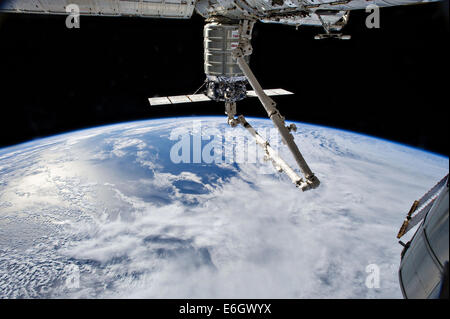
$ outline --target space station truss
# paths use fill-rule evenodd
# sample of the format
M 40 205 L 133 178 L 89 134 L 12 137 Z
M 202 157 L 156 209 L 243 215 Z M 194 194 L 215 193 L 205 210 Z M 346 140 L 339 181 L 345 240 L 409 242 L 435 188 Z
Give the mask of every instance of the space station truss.
M 1 2 L 0 7 L 0 11 L 6 12 L 27 13 L 54 14 L 68 14 L 66 9 L 69 4 L 74 4 L 78 6 L 80 15 L 113 16 L 132 16 L 156 18 L 164 18 L 187 19 L 192 16 L 195 6 L 197 0 L 6 0 Z

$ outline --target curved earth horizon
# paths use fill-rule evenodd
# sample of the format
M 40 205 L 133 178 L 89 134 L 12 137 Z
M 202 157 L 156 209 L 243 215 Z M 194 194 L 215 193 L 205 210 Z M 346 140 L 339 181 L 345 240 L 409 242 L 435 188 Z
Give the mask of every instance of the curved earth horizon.
M 285 175 L 274 170 L 271 164 L 263 161 L 259 149 L 246 145 L 244 155 L 239 153 L 248 134 L 242 127 L 229 131 L 225 117 L 183 117 L 130 122 L 87 129 L 36 140 L 0 150 L 0 298 L 402 298 L 397 273 L 402 247 L 397 243 L 396 234 L 413 201 L 421 196 L 448 172 L 449 158 L 403 145 L 356 133 L 297 122 L 296 142 L 311 168 L 321 181 L 319 188 L 303 193 L 295 187 Z M 285 146 L 271 138 L 283 158 L 297 171 L 295 161 Z M 271 121 L 253 118 L 248 121 L 259 131 L 271 132 Z M 227 149 L 236 151 L 234 161 L 223 160 Z M 367 284 L 374 268 L 379 272 L 375 285 Z M 238 132 L 237 139 L 227 139 L 229 132 Z M 219 157 L 215 151 L 225 150 Z

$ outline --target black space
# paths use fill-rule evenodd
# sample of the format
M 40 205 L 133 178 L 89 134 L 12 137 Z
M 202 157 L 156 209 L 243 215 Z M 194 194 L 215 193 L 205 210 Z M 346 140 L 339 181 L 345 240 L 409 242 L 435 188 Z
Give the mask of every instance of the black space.
M 193 103 L 176 107 L 150 108 L 147 97 L 186 94 L 192 94 L 204 81 L 203 66 L 202 18 L 195 14 L 191 20 L 168 20 L 133 18 L 81 17 L 81 29 L 66 29 L 64 16 L 1 14 L 0 19 L 0 146 L 10 145 L 35 138 L 86 127 L 132 120 L 172 116 L 218 114 L 223 116 L 223 105 L 218 103 Z M 251 58 L 251 66 L 264 88 L 284 88 L 297 94 L 276 99 L 281 112 L 287 119 L 319 124 L 361 132 L 416 146 L 449 156 L 447 111 L 448 107 L 449 47 L 448 2 L 381 9 L 381 29 L 368 29 L 364 26 L 367 14 L 363 11 L 352 12 L 349 23 L 343 32 L 353 35 L 350 41 L 328 40 L 317 41 L 312 38 L 321 29 L 301 27 L 297 32 L 294 27 L 259 23 L 255 26 L 253 37 L 254 52 Z M 238 110 L 246 115 L 265 117 L 265 112 L 255 98 L 238 103 Z

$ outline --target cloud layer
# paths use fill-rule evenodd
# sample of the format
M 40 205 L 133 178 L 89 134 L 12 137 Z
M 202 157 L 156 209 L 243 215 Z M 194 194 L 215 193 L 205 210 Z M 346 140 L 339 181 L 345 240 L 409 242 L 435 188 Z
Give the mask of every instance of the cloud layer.
M 0 151 L 0 297 L 228 298 L 401 298 L 397 275 L 401 247 L 394 236 L 411 204 L 448 171 L 448 159 L 384 141 L 337 130 L 301 124 L 295 138 L 312 169 L 323 183 L 318 189 L 304 193 L 295 188 L 284 174 L 260 174 L 268 163 L 213 164 L 174 164 L 170 162 L 170 148 L 176 141 L 169 140 L 171 129 L 183 127 L 192 128 L 192 119 L 163 120 L 131 123 L 83 131 Z M 377 264 L 380 268 L 380 289 L 368 289 L 365 285 L 368 264 Z M 66 280 L 74 270 L 67 265 L 75 265 L 79 272 L 79 288 L 68 287 Z M 222 130 L 223 118 L 203 118 L 203 125 Z M 280 145 L 281 155 L 295 168 L 295 163 L 288 152 Z M 271 127 L 269 121 L 251 120 L 259 129 Z

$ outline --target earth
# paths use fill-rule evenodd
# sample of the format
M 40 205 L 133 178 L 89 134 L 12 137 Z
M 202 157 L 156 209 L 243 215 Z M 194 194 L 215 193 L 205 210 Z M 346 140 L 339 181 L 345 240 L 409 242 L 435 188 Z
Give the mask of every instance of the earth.
M 284 174 L 276 171 L 251 142 L 250 135 L 241 127 L 230 129 L 224 117 L 185 117 L 132 122 L 89 129 L 37 140 L 0 150 L 0 298 L 402 298 L 397 273 L 402 247 L 397 243 L 396 234 L 413 201 L 421 196 L 448 172 L 449 158 L 384 140 L 336 129 L 299 123 L 295 138 L 306 160 L 321 182 L 320 188 L 301 193 Z M 297 169 L 293 158 L 274 132 L 270 120 L 249 119 L 250 123 L 267 138 L 293 168 Z M 368 280 L 374 269 L 378 271 L 375 282 Z

